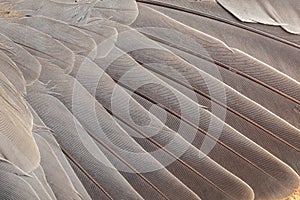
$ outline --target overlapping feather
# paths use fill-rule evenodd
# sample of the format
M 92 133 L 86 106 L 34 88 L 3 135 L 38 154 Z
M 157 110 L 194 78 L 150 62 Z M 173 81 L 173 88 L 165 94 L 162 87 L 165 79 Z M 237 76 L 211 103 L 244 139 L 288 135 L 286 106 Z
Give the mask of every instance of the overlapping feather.
M 1 98 L 0 141 L 0 193 L 1 199 L 211 199 L 282 199 L 287 197 L 296 198 L 299 185 L 300 158 L 299 69 L 298 2 L 291 0 L 286 2 L 256 1 L 237 4 L 235 0 L 201 1 L 197 2 L 170 0 L 139 0 L 139 5 L 133 0 L 119 1 L 93 0 L 71 1 L 49 0 L 1 0 L 0 5 L 0 94 Z M 286 32 L 277 27 L 246 23 L 255 22 L 283 27 Z

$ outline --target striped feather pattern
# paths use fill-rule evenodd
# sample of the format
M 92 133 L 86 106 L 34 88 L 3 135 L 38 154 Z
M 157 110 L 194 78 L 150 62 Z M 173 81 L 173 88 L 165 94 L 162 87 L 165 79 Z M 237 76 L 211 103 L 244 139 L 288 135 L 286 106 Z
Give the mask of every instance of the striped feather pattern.
M 295 0 L 253 1 L 219 0 L 192 1 L 166 0 L 1 0 L 0 8 L 0 199 L 41 199 L 45 200 L 90 199 L 159 199 L 250 200 L 299 199 L 300 151 L 300 71 L 299 3 Z

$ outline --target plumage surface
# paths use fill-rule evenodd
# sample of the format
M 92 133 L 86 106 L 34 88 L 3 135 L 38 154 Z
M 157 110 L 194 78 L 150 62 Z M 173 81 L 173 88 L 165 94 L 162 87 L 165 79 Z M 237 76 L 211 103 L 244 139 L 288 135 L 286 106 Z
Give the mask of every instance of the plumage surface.
M 300 10 L 300 3 L 294 0 L 283 2 L 278 0 L 272 1 L 260 1 L 262 0 L 254 1 L 247 1 L 240 3 L 242 4 L 236 5 L 240 2 L 233 0 L 234 1 L 228 0 L 217 0 L 221 5 L 243 22 L 250 22 L 281 26 L 283 28 L 287 31 L 294 34 L 300 34 L 299 20 L 300 18 L 299 14 Z
M 175 0 L 20 0 L 1 0 L 0 6 L 0 199 L 85 199 L 225 199 L 248 200 L 299 199 L 300 151 L 300 72 L 299 59 L 300 47 L 299 24 L 300 6 L 298 0 L 250 1 L 222 0 L 185 1 Z

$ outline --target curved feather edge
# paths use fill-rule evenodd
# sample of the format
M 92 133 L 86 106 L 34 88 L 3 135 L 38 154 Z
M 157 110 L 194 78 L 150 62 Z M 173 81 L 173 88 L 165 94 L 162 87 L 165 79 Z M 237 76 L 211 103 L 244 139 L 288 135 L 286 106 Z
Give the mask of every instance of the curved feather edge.
M 119 22 L 120 23 L 129 25 L 130 24 L 135 20 L 138 14 L 138 10 L 137 5 L 135 0 L 117 0 L 113 1 L 107 0 L 102 0 L 97 3 L 93 8 L 91 15 L 91 17 L 99 17 L 104 19 L 108 19 Z
M 212 1 L 204 1 L 190 2 L 175 0 L 161 0 L 157 1 L 149 0 L 140 0 L 141 4 L 146 5 L 158 11 L 163 13 L 176 20 L 184 24 L 225 42 L 230 47 L 239 49 L 288 75 L 298 81 L 300 80 L 298 75 L 300 71 L 296 64 L 300 62 L 299 59 L 298 54 L 300 46 L 296 44 L 300 42 L 298 35 L 293 35 L 282 30 L 271 26 L 263 25 L 251 27 L 256 24 L 249 24 L 242 23 L 231 15 L 217 3 Z M 277 51 L 273 49 L 281 49 L 281 51 Z
M 262 0 L 248 1 L 242 2 L 234 0 L 217 0 L 221 5 L 241 21 L 245 22 L 260 23 L 270 25 L 274 25 L 281 26 L 285 30 L 291 33 L 296 34 L 300 34 L 300 26 L 299 9 L 300 5 L 299 1 L 295 0 L 289 0 L 285 1 L 275 0 L 270 1 Z
M 34 170 L 39 165 L 40 157 L 39 151 L 32 134 L 32 116 L 23 97 L 20 94 L 4 75 L 0 71 L 0 102 L 1 107 L 0 116 L 1 114 L 0 126 L 1 138 L 0 142 L 1 154 L 6 158 L 26 172 L 30 172 Z
M 94 93 L 96 92 L 96 98 L 104 107 L 112 112 L 109 101 L 114 87 L 118 87 L 111 79 L 110 77 L 104 74 L 103 73 L 100 68 L 96 65 L 92 63 L 88 64 L 88 62 L 82 65 L 85 66 L 90 66 L 91 69 L 87 71 L 93 71 L 93 76 L 98 70 L 97 74 L 102 73 L 102 77 L 103 79 L 98 83 L 102 86 L 106 86 L 106 88 L 101 87 L 96 89 L 98 90 L 94 92 L 92 85 L 94 85 L 88 82 L 94 80 L 91 78 L 82 79 L 83 77 L 78 80 L 82 80 L 81 82 L 85 87 L 89 88 L 90 93 Z M 181 140 L 181 143 L 176 143 L 176 145 L 180 150 L 179 146 L 183 146 L 187 145 L 187 142 L 183 139 L 179 139 L 181 136 L 174 132 L 170 132 L 164 129 L 164 127 L 161 133 L 162 135 L 166 134 L 165 135 L 162 139 L 157 138 L 155 138 L 159 140 L 156 142 L 154 141 L 146 135 L 150 134 L 155 130 L 151 130 L 149 126 L 149 130 L 145 129 L 140 131 L 145 133 L 143 133 L 142 137 L 145 137 L 145 142 L 143 148 L 144 148 L 148 149 L 152 142 L 152 146 L 157 146 L 158 144 L 159 148 L 164 148 L 160 146 L 166 143 L 163 138 L 170 138 L 175 137 L 175 138 L 179 137 L 178 140 Z M 187 153 L 182 160 L 179 158 L 175 158 L 181 160 L 177 164 L 179 165 L 181 170 L 186 171 L 191 171 L 190 173 L 194 173 L 198 175 L 199 177 L 198 169 L 200 173 L 200 171 L 205 170 L 198 168 L 205 163 L 198 165 L 200 166 L 197 167 L 188 165 L 192 162 L 188 159 L 192 157 L 189 153 Z M 117 117 L 122 119 L 122 118 L 129 123 L 128 115 L 126 118 L 126 112 L 123 107 L 121 106 L 125 104 L 120 102 L 119 103 L 115 102 L 114 104 L 119 108 L 115 108 L 117 113 L 113 112 L 114 116 L 119 116 Z M 162 158 L 165 153 L 167 157 L 171 156 L 169 155 L 177 157 L 175 155 L 177 151 L 172 148 L 172 143 L 171 146 L 169 145 L 166 150 L 163 151 L 161 157 L 158 153 L 155 158 L 159 160 L 161 163 L 165 163 L 167 161 Z M 119 90 L 118 88 L 116 94 L 120 95 L 120 97 L 115 97 L 120 101 L 121 101 L 130 97 L 120 88 Z M 140 114 L 137 115 L 140 116 L 144 116 L 149 114 L 146 110 L 146 113 L 140 105 L 134 103 L 135 107 L 134 110 L 140 110 Z M 151 125 L 151 128 L 152 127 L 157 130 L 158 129 L 153 127 L 161 127 L 163 125 L 153 116 L 152 115 L 153 119 L 153 124 L 155 119 L 156 125 Z M 250 198 L 251 200 L 251 192 L 247 191 L 245 195 L 248 196 L 244 198 Z M 197 152 L 201 153 L 193 147 L 191 147 L 191 152 Z M 74 69 L 80 67 L 81 63 L 80 61 Z M 202 193 L 200 192 L 201 188 L 197 188 L 199 189 L 193 188 L 197 190 L 198 194 Z M 195 182 L 199 182 L 201 178 L 196 177 L 197 181 Z M 146 121 L 148 120 L 141 120 L 144 118 L 141 118 L 139 122 Z M 179 175 L 175 171 L 175 176 Z M 203 181 L 207 180 L 204 176 Z M 137 133 L 133 133 L 131 134 L 138 135 Z M 213 165 L 217 164 L 212 162 Z M 135 119 L 139 119 L 136 116 Z M 217 184 L 219 183 L 215 182 L 213 183 Z M 211 188 L 213 187 L 209 186 L 207 187 Z M 216 170 L 220 167 L 218 166 Z M 130 123 L 130 124 L 134 126 L 134 125 Z M 203 175 L 205 176 L 205 172 Z M 192 174 L 191 176 L 188 176 L 191 178 Z M 201 162 L 203 161 L 198 160 Z M 224 170 L 222 173 L 225 172 Z M 223 184 L 222 186 L 219 187 L 223 187 Z M 142 113 L 144 112 L 145 114 Z M 148 142 L 146 141 L 149 140 Z M 207 186 L 202 186 L 205 187 Z M 218 193 L 220 192 L 215 192 Z
M 149 153 L 145 151 L 119 126 L 105 109 L 72 77 L 63 74 L 53 67 L 45 66 L 44 64 L 41 80 L 45 82 L 51 80 L 51 85 L 55 86 L 52 91 L 54 95 L 63 102 L 66 106 L 81 123 L 92 137 L 111 154 L 108 158 L 127 179 L 141 195 L 146 198 L 156 198 L 177 199 L 181 196 L 191 199 L 197 199 L 199 198 L 175 177 L 165 170 L 163 166 L 152 157 Z M 81 77 L 89 75 L 89 69 L 84 67 L 87 71 L 83 69 L 80 70 L 81 75 L 77 74 L 76 77 Z M 177 188 L 176 191 L 172 191 L 162 186 L 171 184 Z M 143 168 L 151 168 L 158 169 L 154 171 L 144 172 Z M 83 60 L 88 58 L 81 58 L 80 60 Z M 74 71 L 70 74 L 74 75 Z M 135 156 L 131 157 L 133 153 Z M 95 74 L 96 70 L 92 73 Z M 85 79 L 79 79 L 83 81 Z M 94 112 L 96 116 L 93 115 Z
M 14 22 L 22 24 L 36 29 L 51 36 L 55 39 L 63 43 L 67 47 L 71 49 L 75 54 L 79 54 L 88 56 L 92 58 L 92 59 L 96 57 L 97 51 L 97 45 L 93 38 L 92 39 L 89 35 L 65 22 L 57 20 L 42 16 L 34 16 L 30 17 L 25 17 L 19 18 L 14 20 Z
M 26 81 L 26 84 L 29 85 L 33 83 L 39 76 L 40 70 L 41 72 L 41 67 L 39 63 L 29 52 L 19 45 L 17 44 L 6 36 L 2 34 L 0 34 L 0 42 L 2 46 L 0 47 L 3 52 L 11 58 L 22 72 L 22 74 Z
M 102 191 L 109 191 L 109 193 L 105 192 L 108 198 L 111 195 L 116 198 L 120 195 L 127 196 L 136 199 L 140 199 L 140 197 L 132 188 L 124 178 L 115 169 L 81 125 L 61 102 L 57 99 L 49 94 L 42 85 L 38 85 L 38 87 L 28 87 L 28 94 L 27 99 L 31 105 L 47 126 L 51 128 L 55 132 L 55 136 L 61 147 L 66 150 L 67 156 L 77 162 L 78 166 L 82 166 L 86 173 L 91 173 L 95 175 L 90 175 L 98 185 L 99 184 L 106 189 Z M 117 186 L 120 193 L 114 193 Z M 44 92 L 40 93 L 39 89 L 44 90 Z
M 124 87 L 125 86 L 131 89 L 131 93 L 134 93 L 154 100 L 150 102 L 149 107 L 151 107 L 150 104 L 154 104 L 159 106 L 163 105 L 163 109 L 171 109 L 171 115 L 176 112 L 178 117 L 182 120 L 187 120 L 187 122 L 194 123 L 195 120 L 188 117 L 192 116 L 195 118 L 198 114 L 198 106 L 193 101 L 183 98 L 179 92 L 175 90 L 168 86 L 160 80 L 153 77 L 147 70 L 140 66 L 132 59 L 122 52 L 118 52 L 115 50 L 110 53 L 117 55 L 108 56 L 107 60 L 114 60 L 108 67 L 106 61 L 96 60 L 96 63 L 101 67 L 106 68 L 106 71 L 113 79 Z M 234 133 L 231 131 L 227 132 L 228 128 L 224 126 L 223 130 L 223 134 L 221 141 L 226 143 L 225 147 L 228 148 L 229 145 L 231 149 L 235 149 L 238 156 L 237 161 L 239 158 L 241 163 L 243 159 L 247 161 L 244 157 L 248 155 L 249 151 L 251 155 L 259 154 L 253 157 L 258 157 L 262 158 L 264 154 L 263 152 L 258 153 L 259 150 L 256 148 L 246 150 L 247 154 L 242 153 L 243 157 L 238 153 L 244 152 L 243 147 L 238 148 L 233 140 L 226 142 L 226 137 Z M 212 123 L 209 123 L 214 131 L 212 132 L 217 132 L 217 128 L 224 122 L 219 121 L 215 117 L 209 116 L 209 114 L 199 110 L 200 120 L 200 124 L 194 124 L 194 128 L 202 127 L 206 127 L 205 123 L 211 118 Z M 108 92 L 106 92 L 100 89 L 96 92 L 99 101 L 108 109 L 112 109 L 109 102 L 104 103 L 104 101 L 109 101 L 102 96 Z M 293 178 L 288 181 L 294 180 L 295 185 L 291 187 L 292 191 L 298 187 L 298 177 L 294 172 L 290 171 L 289 166 L 286 170 L 291 172 Z M 244 143 L 240 133 L 237 135 L 231 137 L 236 139 L 234 140 L 239 140 L 238 144 Z M 182 132 L 181 131 L 182 136 L 187 138 L 191 137 L 187 130 Z M 255 185 L 255 181 L 252 180 L 253 185 L 258 191 L 264 188 L 259 185 Z M 228 149 L 224 149 L 222 150 L 218 148 L 219 152 L 223 152 L 225 157 L 231 154 L 227 154 Z M 143 120 L 142 114 L 139 114 L 137 118 L 139 118 L 139 124 L 144 121 L 148 121 L 145 119 Z M 180 110 L 186 111 L 187 109 L 189 112 L 189 116 L 184 115 L 180 114 Z M 176 94 L 175 100 L 172 95 L 168 95 L 167 88 L 173 92 L 171 93 Z M 247 181 L 251 181 L 246 173 L 245 176 L 242 176 L 243 180 Z M 116 104 L 121 104 L 121 102 L 115 102 L 111 105 L 115 109 L 117 108 Z M 279 166 L 283 164 L 281 161 L 277 160 L 278 164 L 272 164 L 272 166 Z M 273 156 L 269 154 L 269 155 L 265 157 L 267 159 L 262 163 L 265 163 Z M 251 142 L 243 145 L 244 147 L 255 144 L 248 140 L 246 141 Z M 181 123 L 179 119 L 179 122 L 169 122 L 174 126 Z M 123 113 L 127 112 L 120 107 L 118 113 Z M 228 162 L 226 165 L 226 158 L 222 163 L 224 167 L 228 166 Z M 176 104 L 176 97 L 180 99 L 180 105 Z M 116 100 L 116 95 L 108 99 Z M 241 175 L 237 168 L 234 172 Z M 201 146 L 201 142 L 197 141 L 197 146 Z M 100 85 L 113 85 L 111 84 L 106 84 L 101 82 Z M 209 133 L 217 137 L 218 137 L 216 133 Z M 214 155 L 214 159 L 218 160 L 218 156 Z M 155 113 L 159 116 L 164 116 L 163 114 Z M 218 126 L 216 123 L 217 120 L 221 123 Z M 91 69 L 89 70 L 95 72 L 97 69 Z M 130 112 L 132 117 L 134 116 L 134 112 Z M 257 164 L 261 166 L 259 161 L 257 162 L 253 161 Z M 200 139 L 200 137 L 196 138 L 193 142 Z M 152 85 L 148 83 L 154 83 L 158 85 Z M 227 160 L 231 162 L 233 158 Z M 277 190 L 278 190 L 278 186 L 274 186 Z M 121 91 L 117 90 L 118 95 Z M 285 194 L 291 193 L 291 190 Z M 169 69 L 168 71 L 170 72 L 173 70 Z M 125 96 L 121 99 L 125 100 Z M 140 87 L 135 86 L 140 84 Z M 86 78 L 89 80 L 93 78 Z M 286 179 L 283 177 L 282 181 Z M 75 69 L 77 68 L 75 63 Z M 139 90 L 135 90 L 136 87 Z M 164 86 L 165 88 L 159 87 Z M 100 93 L 102 95 L 100 98 Z M 198 134 L 203 134 L 199 132 Z M 230 171 L 230 168 L 227 169 Z M 262 175 L 259 177 L 262 178 Z M 183 118 L 187 117 L 187 119 Z M 223 146 L 225 145 L 221 143 Z M 244 169 L 247 167 L 243 167 Z M 158 127 L 158 125 L 155 126 Z M 254 174 L 254 172 L 251 173 Z
M 67 73 L 72 70 L 74 59 L 74 53 L 68 48 L 60 42 L 56 40 L 49 35 L 30 27 L 22 24 L 13 23 L 6 20 L 0 19 L 0 23 L 1 27 L 6 27 L 1 29 L 0 28 L 0 32 L 8 37 L 13 41 L 18 44 L 22 45 L 26 50 L 35 56 L 43 57 L 50 60 L 58 65 L 65 70 L 66 74 Z
M 50 146 L 56 157 L 62 167 L 62 168 L 66 173 L 68 175 L 69 179 L 65 179 L 64 181 L 68 181 L 70 179 L 74 187 L 79 193 L 81 197 L 81 198 L 89 200 L 91 198 L 90 197 L 82 184 L 76 175 L 62 151 L 54 136 L 54 134 L 52 130 L 46 126 L 39 116 L 38 115 L 29 104 L 29 107 L 32 113 L 33 117 L 34 127 L 33 132 L 45 139 Z M 69 185 L 69 182 L 65 184 Z

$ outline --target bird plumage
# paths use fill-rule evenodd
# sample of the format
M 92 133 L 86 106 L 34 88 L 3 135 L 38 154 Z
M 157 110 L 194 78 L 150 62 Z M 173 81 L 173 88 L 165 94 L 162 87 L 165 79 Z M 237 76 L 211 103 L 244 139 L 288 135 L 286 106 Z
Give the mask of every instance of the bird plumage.
M 280 1 L 251 1 L 219 0 L 189 1 L 167 0 L 82 0 L 75 1 L 46 0 L 1 0 L 0 5 L 0 161 L 0 199 L 214 199 L 299 199 L 300 149 L 300 125 L 299 10 L 299 4 L 296 0 Z

